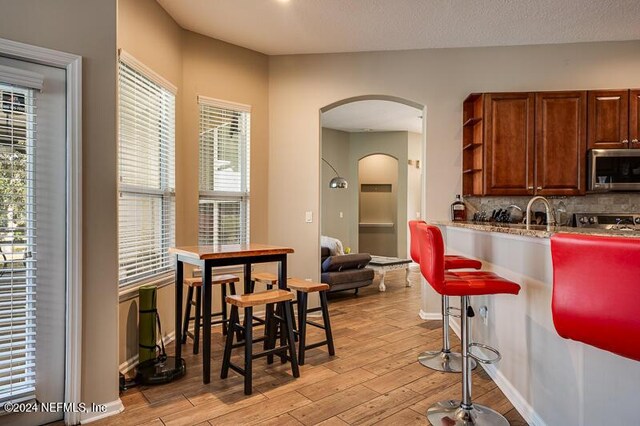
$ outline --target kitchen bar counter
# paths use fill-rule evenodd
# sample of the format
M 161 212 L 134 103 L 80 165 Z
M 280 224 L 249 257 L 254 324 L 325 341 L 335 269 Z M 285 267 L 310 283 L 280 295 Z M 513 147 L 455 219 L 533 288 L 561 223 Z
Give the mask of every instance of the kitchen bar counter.
M 538 426 L 567 425 L 595 426 L 613 424 L 638 424 L 637 408 L 634 404 L 620 403 L 630 401 L 630 395 L 637 395 L 640 381 L 640 362 L 633 361 L 596 348 L 559 337 L 552 320 L 551 305 L 553 289 L 553 268 L 549 236 L 556 232 L 589 233 L 608 235 L 639 236 L 634 232 L 594 230 L 560 227 L 551 232 L 539 226 L 529 232 L 521 225 L 454 222 L 438 222 L 443 231 L 447 253 L 461 255 L 483 261 L 483 270 L 491 271 L 521 285 L 522 289 L 519 295 L 473 296 L 472 303 L 477 315 L 471 328 L 471 341 L 484 343 L 498 348 L 504 358 L 498 363 L 484 367 L 529 424 Z M 423 285 L 423 310 L 424 318 L 437 318 L 440 297 L 427 285 Z M 459 335 L 459 322 L 452 317 L 452 329 Z M 485 318 L 477 313 L 486 312 Z
M 583 228 L 560 226 L 553 227 L 551 231 L 547 231 L 546 225 L 532 225 L 530 230 L 526 230 L 526 225 L 522 224 L 513 224 L 493 222 L 475 222 L 467 221 L 463 222 L 445 221 L 434 221 L 429 223 L 441 226 L 453 227 L 470 229 L 478 231 L 503 233 L 538 238 L 548 238 L 555 233 L 566 233 L 590 235 L 607 236 L 635 237 L 640 239 L 640 232 L 631 230 L 613 230 L 594 228 Z

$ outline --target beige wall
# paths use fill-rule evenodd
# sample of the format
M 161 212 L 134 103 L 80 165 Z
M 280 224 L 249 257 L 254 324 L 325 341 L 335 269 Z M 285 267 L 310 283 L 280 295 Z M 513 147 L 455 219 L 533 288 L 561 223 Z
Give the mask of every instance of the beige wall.
M 421 186 L 422 168 L 417 166 L 416 160 L 422 162 L 422 146 L 423 142 L 421 134 L 409 132 L 408 137 L 408 159 L 414 164 L 407 164 L 407 221 L 418 219 L 421 213 Z M 410 257 L 410 236 L 407 232 L 407 243 L 406 254 Z M 405 223 L 405 229 L 408 229 L 408 225 Z
M 118 399 L 117 350 L 114 344 L 117 337 L 117 312 L 116 181 L 116 66 L 116 0 L 52 0 L 48 1 L 30 0 L 0 0 L 0 37 L 12 40 L 81 55 L 83 59 L 83 160 L 83 251 L 82 398 L 85 403 L 106 403 Z
M 317 214 L 319 207 L 319 162 L 320 108 L 345 98 L 374 94 L 397 96 L 412 100 L 426 106 L 426 162 L 423 169 L 426 181 L 424 203 L 427 219 L 447 219 L 449 206 L 460 189 L 462 100 L 470 93 L 477 91 L 510 91 L 640 87 L 640 41 L 624 42 L 484 48 L 449 49 L 286 56 L 270 57 L 270 73 L 269 230 L 271 243 L 290 245 L 297 250 L 290 263 L 291 274 L 317 274 L 319 226 L 304 222 L 304 212 L 310 210 Z M 434 299 L 433 308 L 438 311 L 438 300 Z
M 357 244 L 357 235 L 351 235 L 349 225 L 354 214 L 357 216 L 357 210 L 355 214 L 351 209 L 350 200 L 350 193 L 358 190 L 357 182 L 348 181 L 349 159 L 349 133 L 329 128 L 322 128 L 322 157 L 330 163 L 341 175 L 347 179 L 349 186 L 345 189 L 333 189 L 328 186 L 330 181 L 336 174 L 327 163 L 322 162 L 321 167 L 322 176 L 320 182 L 322 200 L 320 205 L 322 206 L 322 215 L 319 219 L 322 228 L 321 234 L 339 239 L 345 247 L 355 248 Z M 339 217 L 342 211 L 343 218 Z
M 268 243 L 267 220 L 268 116 L 268 65 L 267 56 L 181 29 L 155 0 L 118 0 L 118 46 L 178 87 L 176 99 L 176 244 L 181 245 L 197 245 L 198 229 L 198 174 L 199 108 L 197 102 L 198 95 L 251 105 L 252 109 L 251 124 L 251 241 Z M 137 298 L 119 303 L 119 363 L 122 364 L 137 354 Z M 158 306 L 165 335 L 174 332 L 173 285 L 159 289 Z M 215 290 L 214 309 L 218 310 L 220 303 Z

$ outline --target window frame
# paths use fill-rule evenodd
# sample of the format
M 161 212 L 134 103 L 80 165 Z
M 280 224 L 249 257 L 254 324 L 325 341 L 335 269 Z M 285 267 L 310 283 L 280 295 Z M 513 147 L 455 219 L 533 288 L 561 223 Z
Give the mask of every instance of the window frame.
M 118 260 L 118 286 L 120 296 L 135 295 L 140 286 L 149 284 L 166 285 L 172 283 L 173 272 L 175 268 L 175 262 L 168 253 L 169 246 L 175 245 L 176 224 L 175 219 L 176 204 L 175 199 L 175 163 L 177 87 L 129 54 L 123 50 L 119 50 L 118 73 L 118 112 L 117 116 L 118 130 Z M 121 174 L 121 110 L 122 86 L 120 82 L 121 63 L 146 79 L 145 83 L 156 85 L 166 92 L 163 96 L 170 94 L 172 98 L 171 106 L 172 110 L 168 112 L 161 110 L 167 106 L 163 101 L 159 102 L 158 115 L 162 117 L 169 116 L 173 119 L 172 123 L 158 123 L 159 135 L 170 130 L 169 141 L 170 145 L 169 156 L 159 161 L 158 179 L 160 183 L 160 189 L 142 185 L 122 183 Z M 138 277 L 128 280 L 121 279 L 122 267 L 120 263 L 120 255 L 122 248 L 120 239 L 121 217 L 121 200 L 124 194 L 136 197 L 151 197 L 155 200 L 160 200 L 162 213 L 159 218 L 160 224 L 160 235 L 169 234 L 169 240 L 162 239 L 162 248 L 161 253 L 166 256 L 167 266 L 158 272 L 151 271 Z M 170 226 L 169 232 L 164 228 Z
M 232 201 L 240 203 L 240 225 L 238 235 L 238 242 L 249 244 L 250 240 L 250 201 L 251 149 L 251 105 L 242 104 L 203 96 L 198 96 L 199 125 L 198 150 L 199 173 L 198 182 L 198 243 L 205 245 L 220 244 L 215 241 L 221 237 L 215 234 L 215 229 L 203 236 L 202 215 L 201 207 L 204 202 L 210 201 L 215 207 L 215 201 Z M 240 168 L 240 191 L 224 191 L 202 188 L 202 168 L 203 133 L 202 129 L 205 108 L 217 108 L 221 115 L 223 110 L 243 114 L 246 121 L 245 137 L 238 142 L 242 145 L 238 149 L 240 156 L 239 162 Z M 215 148 L 211 145 L 208 149 L 213 152 Z

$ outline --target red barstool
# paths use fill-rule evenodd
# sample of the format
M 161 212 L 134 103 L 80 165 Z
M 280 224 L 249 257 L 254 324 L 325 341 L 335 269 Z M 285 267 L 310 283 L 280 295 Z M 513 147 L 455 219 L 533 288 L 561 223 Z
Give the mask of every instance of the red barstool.
M 559 335 L 565 338 L 575 340 L 640 362 L 640 317 L 638 313 L 637 304 L 640 299 L 640 238 L 591 236 L 568 234 L 554 234 L 551 239 L 551 247 L 553 267 L 553 281 L 552 312 L 554 325 Z
M 449 321 L 450 311 L 458 308 L 453 308 L 449 306 L 449 297 L 445 295 L 441 295 L 442 313 L 442 319 L 443 323 L 442 328 L 443 337 L 442 342 L 442 348 L 438 351 L 425 351 L 418 356 L 418 360 L 422 365 L 435 370 L 447 372 L 462 372 L 462 357 L 460 353 L 452 352 L 449 337 Z M 445 270 L 464 269 L 481 269 L 482 265 L 480 261 L 456 255 L 445 255 Z M 420 252 L 419 239 L 417 235 L 417 228 L 419 224 L 426 225 L 424 221 L 413 220 L 409 222 L 410 235 L 411 239 L 410 252 L 413 261 L 420 264 Z M 476 367 L 475 361 L 471 360 L 472 369 Z
M 430 407 L 427 412 L 427 419 L 434 425 L 462 426 L 479 425 L 509 425 L 508 421 L 499 413 L 487 407 L 472 403 L 471 392 L 471 358 L 484 364 L 497 362 L 501 357 L 497 350 L 489 346 L 477 343 L 470 343 L 469 316 L 470 305 L 468 296 L 498 294 L 518 294 L 520 286 L 493 273 L 480 271 L 462 272 L 451 272 L 445 271 L 444 243 L 441 232 L 437 227 L 428 225 L 418 225 L 418 238 L 420 245 L 420 265 L 422 275 L 439 294 L 449 296 L 461 296 L 461 333 L 462 355 L 462 401 L 453 400 L 441 401 Z M 484 359 L 470 352 L 472 347 L 480 347 L 496 354 L 494 359 Z

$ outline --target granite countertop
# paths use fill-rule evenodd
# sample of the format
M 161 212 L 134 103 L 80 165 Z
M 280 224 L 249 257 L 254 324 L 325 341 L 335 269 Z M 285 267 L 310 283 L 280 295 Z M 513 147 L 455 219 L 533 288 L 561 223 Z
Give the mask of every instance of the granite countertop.
M 493 222 L 473 222 L 467 221 L 463 222 L 443 221 L 433 221 L 432 223 L 437 225 L 463 228 L 487 232 L 494 232 L 539 238 L 547 238 L 556 233 L 565 233 L 589 235 L 631 237 L 640 238 L 640 232 L 635 231 L 612 230 L 596 228 L 588 228 L 590 229 L 562 226 L 554 226 L 551 231 L 547 231 L 546 225 L 532 225 L 528 231 L 525 224 L 513 224 Z

